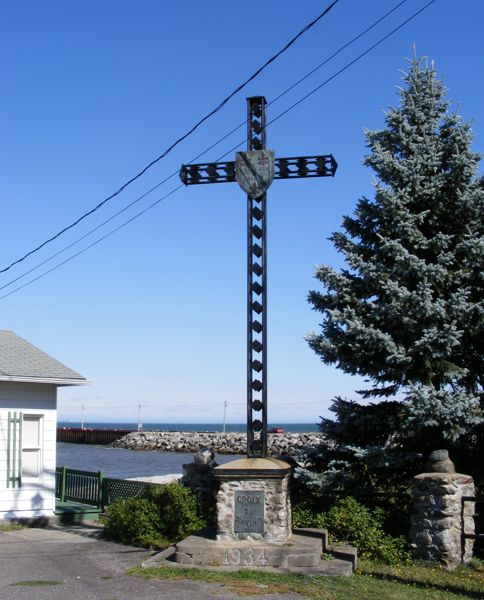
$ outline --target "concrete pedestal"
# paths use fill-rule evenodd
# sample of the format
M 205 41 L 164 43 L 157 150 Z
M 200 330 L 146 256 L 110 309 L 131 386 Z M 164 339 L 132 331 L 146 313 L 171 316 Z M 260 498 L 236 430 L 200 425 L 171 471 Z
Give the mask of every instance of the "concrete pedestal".
M 273 569 L 295 572 L 305 572 L 315 574 L 349 575 L 353 572 L 356 562 L 356 550 L 334 553 L 335 559 L 326 563 L 322 559 L 322 553 L 329 551 L 326 530 L 291 530 L 291 512 L 289 485 L 291 466 L 284 461 L 272 458 L 245 458 L 216 467 L 212 473 L 219 484 L 217 499 L 217 533 L 212 536 L 190 536 L 159 556 L 159 564 L 168 564 L 173 560 L 178 567 L 192 566 L 230 570 L 244 568 L 268 570 Z
M 284 543 L 291 534 L 291 509 L 289 491 L 290 465 L 284 461 L 272 458 L 244 458 L 227 463 L 214 469 L 214 477 L 219 483 L 219 490 L 217 496 L 217 541 L 238 541 L 242 540 Z

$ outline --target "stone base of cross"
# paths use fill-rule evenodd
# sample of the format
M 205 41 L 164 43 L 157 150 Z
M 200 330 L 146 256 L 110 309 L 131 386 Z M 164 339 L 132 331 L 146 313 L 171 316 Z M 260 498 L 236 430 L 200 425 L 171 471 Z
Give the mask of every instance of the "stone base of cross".
M 217 529 L 215 535 L 209 532 L 199 535 L 192 535 L 161 554 L 165 561 L 156 560 L 158 565 L 173 565 L 166 558 L 170 555 L 179 565 L 207 567 L 232 570 L 242 568 L 255 568 L 262 570 L 267 567 L 269 571 L 292 572 L 319 575 L 350 575 L 353 569 L 350 563 L 322 560 L 322 555 L 330 552 L 326 530 L 310 529 L 292 529 L 291 522 L 290 484 L 291 466 L 283 460 L 265 457 L 238 459 L 217 467 L 212 472 L 219 485 L 217 496 Z M 356 553 L 351 557 L 354 562 Z

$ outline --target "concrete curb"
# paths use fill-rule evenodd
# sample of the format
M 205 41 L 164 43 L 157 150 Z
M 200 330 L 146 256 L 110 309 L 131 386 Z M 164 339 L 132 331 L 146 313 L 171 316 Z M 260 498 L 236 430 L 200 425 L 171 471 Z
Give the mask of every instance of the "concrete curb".
M 339 559 L 344 560 L 352 564 L 353 573 L 356 570 L 358 557 L 357 548 L 351 545 L 345 544 L 335 544 L 328 547 L 327 551 L 332 554 L 335 558 Z
M 346 560 L 335 558 L 327 560 L 323 560 L 320 566 L 314 567 L 263 567 L 229 566 L 205 566 L 190 564 L 180 564 L 173 561 L 177 550 L 172 546 L 140 563 L 141 567 L 146 569 L 151 568 L 164 567 L 168 567 L 182 570 L 193 569 L 204 571 L 227 572 L 237 572 L 241 570 L 251 570 L 259 572 L 276 573 L 287 573 L 302 574 L 310 576 L 351 576 L 353 573 L 352 563 Z
M 316 576 L 350 576 L 355 572 L 357 564 L 357 549 L 353 546 L 346 544 L 336 544 L 332 546 L 328 544 L 328 532 L 324 529 L 309 529 L 295 528 L 292 533 L 296 538 L 305 537 L 322 543 L 318 552 L 322 554 L 315 558 L 312 566 L 297 566 L 297 561 L 284 561 L 284 566 L 268 566 L 240 564 L 221 564 L 218 559 L 214 559 L 214 564 L 194 564 L 192 553 L 198 553 L 200 544 L 204 539 L 192 536 L 181 542 L 178 546 L 171 546 L 160 552 L 151 556 L 140 565 L 144 568 L 169 567 L 177 569 L 187 569 L 194 568 L 206 571 L 227 572 L 236 572 L 240 570 L 253 570 L 261 572 L 278 573 L 295 573 Z M 184 558 L 183 552 L 187 553 L 187 560 L 176 562 L 178 557 Z M 207 544 L 215 545 L 214 540 L 206 540 Z M 184 548 L 185 544 L 188 549 Z

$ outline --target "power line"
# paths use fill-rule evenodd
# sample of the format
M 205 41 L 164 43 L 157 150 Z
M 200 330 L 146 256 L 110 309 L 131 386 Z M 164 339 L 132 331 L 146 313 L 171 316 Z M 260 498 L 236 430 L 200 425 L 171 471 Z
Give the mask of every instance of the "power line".
M 285 90 L 270 102 L 267 104 L 269 106 L 275 103 L 289 92 L 308 78 L 335 57 L 371 30 L 404 4 L 409 0 L 402 0 L 381 17 L 337 50 L 305 75 Z
M 324 81 L 280 113 L 266 124 L 266 128 L 273 124 L 285 115 L 292 110 L 353 65 L 411 21 L 431 5 L 437 0 L 431 0 L 419 10 L 413 14 L 387 34 L 381 38 L 375 43 Z M 400 6 L 408 0 L 404 0 L 397 5 L 377 21 L 358 35 L 315 68 L 297 82 L 284 91 L 271 102 L 268 103 L 268 106 L 275 102 L 325 64 L 333 57 L 337 55 L 340 51 L 358 39 L 365 33 Z M 238 143 L 213 162 L 217 162 L 221 160 L 228 154 L 234 151 L 244 143 L 245 139 Z M 230 132 L 231 134 L 242 126 L 242 124 Z
M 316 92 L 349 68 L 395 33 L 402 28 L 431 5 L 437 1 L 435 0 L 430 0 L 429 2 L 391 31 L 347 64 L 318 86 L 305 95 L 296 102 L 283 111 L 269 122 L 266 126 L 271 125 L 287 113 L 306 100 Z
M 95 246 L 132 222 L 173 194 L 181 188 L 184 184 L 180 184 L 169 192 L 129 219 L 125 221 L 117 227 L 96 240 L 87 246 L 58 264 L 18 287 L 5 294 L 0 296 L 0 300 L 5 298 L 35 282 L 76 258 L 91 248 Z
M 171 406 L 167 406 L 160 403 L 150 403 L 140 402 L 142 403 L 128 404 L 122 406 L 116 405 L 116 408 L 120 410 L 131 410 L 139 408 L 140 404 L 142 408 L 161 408 L 164 410 L 171 410 L 193 408 L 212 408 L 216 410 L 220 410 L 220 403 L 204 404 L 178 404 Z M 318 401 L 298 402 L 272 403 L 271 406 L 284 407 L 298 406 L 319 405 L 325 402 L 323 399 Z M 103 405 L 87 406 L 84 402 L 80 408 L 83 410 L 112 409 L 114 405 Z M 230 407 L 236 410 L 241 410 L 247 408 L 243 403 L 231 402 Z M 58 407 L 64 411 L 72 411 L 77 412 L 79 410 L 79 406 L 67 406 L 65 407 Z
M 49 262 L 58 256 L 71 248 L 94 233 L 121 214 L 125 212 L 130 208 L 162 185 L 174 176 L 179 171 L 173 173 L 128 204 L 82 236 L 36 265 L 1 286 L 0 287 L 0 291 L 10 286 L 14 283 L 18 281 Z
M 266 127 L 270 126 L 322 88 L 365 56 L 374 49 L 420 14 L 437 0 L 430 0 L 426 5 L 416 12 L 371 46 L 323 82 L 279 114 L 267 123 Z M 184 186 L 180 184 L 169 192 L 103 236 L 55 266 L 11 291 L 5 294 L 0 296 L 1 300 L 17 292 L 61 267 L 79 256 L 91 248 L 95 246 L 150 210 Z M 104 223 L 100 225 L 72 244 L 51 257 L 30 271 L 34 270 L 43 264 L 86 237 L 110 220 L 125 210 L 125 208 Z M 245 138 L 214 161 L 217 162 L 235 150 L 245 142 Z M 28 272 L 6 284 L 1 289 L 3 289 L 24 276 L 29 273 Z M 169 176 L 154 188 L 154 189 L 175 175 L 178 171 Z M 226 137 L 239 128 L 237 127 L 224 137 Z M 138 200 L 134 200 L 127 208 L 132 205 Z M 144 198 L 152 189 L 143 195 Z M 210 147 L 218 144 L 217 142 Z
M 62 254 L 97 231 L 105 225 L 126 211 L 169 180 L 178 174 L 178 170 L 167 176 L 167 177 L 108 218 L 82 236 L 41 262 L 1 286 L 0 291 L 10 286 L 46 264 L 61 254 Z M 268 107 L 274 104 L 290 91 L 299 85 L 323 66 L 338 55 L 342 51 L 348 47 L 367 33 L 401 6 L 409 0 L 402 0 L 378 19 L 341 47 L 297 81 L 283 91 L 275 98 L 268 103 Z M 190 164 L 208 152 L 241 128 L 247 124 L 244 120 L 186 164 Z M 221 160 L 225 156 L 239 147 L 244 142 L 242 141 L 215 161 Z
M 0 291 L 10 286 L 60 255 L 91 235 L 108 223 L 126 211 L 138 202 L 175 176 L 180 173 L 177 169 L 160 182 L 141 195 L 82 236 L 49 257 L 8 282 L 0 286 Z M 184 186 L 180 183 L 176 188 L 159 199 L 110 232 L 71 257 L 60 263 L 55 267 L 47 271 L 7 294 L 0 296 L 0 300 L 23 288 L 67 263 L 120 229 L 155 206 Z M 232 130 L 217 142 L 192 159 L 189 164 L 196 160 L 211 149 L 221 141 L 233 133 L 236 130 Z M 220 160 L 232 151 L 232 149 L 223 154 L 218 160 Z M 243 142 L 242 140 L 236 147 L 240 146 Z
M 0 291 L 10 286 L 60 255 L 91 235 L 136 204 L 175 176 L 179 174 L 179 170 L 177 169 L 158 183 L 132 201 L 123 208 L 113 214 L 98 225 L 90 230 L 86 233 L 33 267 L 29 269 L 13 279 L 0 286 Z M 240 127 L 237 127 L 226 134 L 216 142 L 204 150 L 186 164 L 190 164 L 205 154 L 215 146 L 235 132 Z M 181 185 L 177 187 L 183 187 Z M 226 154 L 230 152 L 229 150 Z
M 163 408 L 163 410 L 170 410 L 190 408 L 219 408 L 219 404 L 177 404 L 173 406 L 167 406 L 160 403 L 146 403 L 142 402 L 140 403 L 132 404 L 127 404 L 123 406 L 116 405 L 116 410 L 132 410 L 138 408 L 140 404 L 142 408 Z M 87 409 L 91 410 L 104 409 L 112 409 L 114 405 L 104 405 L 100 406 L 96 404 L 95 406 L 87 406 L 84 404 L 80 405 L 82 410 Z M 65 412 L 72 411 L 79 412 L 79 406 L 71 406 L 61 407 L 60 405 L 59 409 Z
M 415 18 L 431 5 L 438 0 L 430 0 L 429 2 L 372 45 L 354 59 L 341 68 L 324 81 L 280 113 L 275 117 L 266 123 L 266 128 L 273 124 L 285 115 L 314 94 L 364 57 Z M 282 93 L 272 102 L 267 105 L 269 105 L 276 101 L 296 85 L 300 83 L 321 66 L 327 62 L 328 59 L 317 67 L 291 87 L 286 90 Z M 227 154 L 237 149 L 246 140 L 242 140 L 225 154 Z M 352 42 L 361 37 L 361 33 L 353 39 Z M 217 162 L 224 157 L 220 157 L 213 162 Z M 403 2 L 402 2 L 394 8 L 398 8 Z M 339 51 L 331 55 L 334 56 L 339 53 Z M 394 10 L 393 8 L 387 15 Z M 373 27 L 369 27 L 366 31 Z M 351 43 L 350 41 L 345 47 Z
M 286 51 L 303 35 L 329 13 L 340 0 L 334 0 L 323 12 L 299 31 L 284 47 L 271 57 L 245 81 L 239 85 L 211 111 L 203 117 L 183 135 L 173 143 L 161 154 L 148 164 L 138 173 L 126 182 L 113 193 L 100 202 L 94 207 L 82 215 L 72 223 L 65 227 L 30 251 L 4 268 L 0 270 L 0 274 L 6 272 L 60 236 L 77 225 L 83 220 L 98 210 L 109 201 L 118 195 L 131 184 L 137 180 L 149 170 L 153 166 L 169 154 L 174 148 L 191 135 L 206 121 L 223 108 L 229 101 L 234 96 L 252 81 L 273 62 Z

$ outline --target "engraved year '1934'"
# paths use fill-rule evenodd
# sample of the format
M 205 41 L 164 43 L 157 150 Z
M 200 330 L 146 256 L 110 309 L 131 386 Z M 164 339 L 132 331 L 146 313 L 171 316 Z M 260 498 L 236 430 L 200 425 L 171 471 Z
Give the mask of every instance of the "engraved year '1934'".
M 230 550 L 228 549 L 225 550 L 224 565 L 241 566 L 266 566 L 268 561 L 265 553 L 265 549 L 256 549 L 248 547 L 250 548 L 242 549 L 235 548 Z

